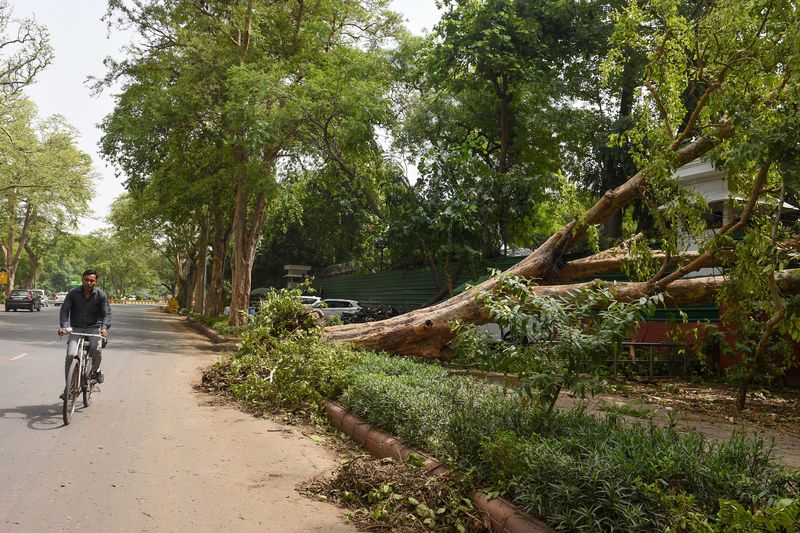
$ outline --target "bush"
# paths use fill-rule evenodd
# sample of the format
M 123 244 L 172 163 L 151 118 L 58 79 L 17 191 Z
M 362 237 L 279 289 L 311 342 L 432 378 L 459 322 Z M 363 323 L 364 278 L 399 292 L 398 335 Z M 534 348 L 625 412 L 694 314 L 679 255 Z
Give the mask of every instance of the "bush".
M 569 296 L 557 297 L 538 294 L 534 283 L 526 279 L 513 276 L 500 276 L 497 290 L 479 295 L 477 301 L 488 313 L 492 320 L 508 331 L 509 338 L 515 342 L 497 345 L 472 324 L 457 323 L 454 328 L 458 335 L 454 344 L 457 360 L 469 364 L 478 363 L 480 367 L 518 374 L 522 387 L 518 390 L 530 399 L 552 411 L 561 389 L 567 388 L 582 398 L 586 390 L 596 390 L 600 385 L 597 378 L 608 372 L 608 360 L 621 349 L 621 344 L 646 316 L 654 313 L 657 303 L 663 303 L 663 294 L 627 303 L 618 302 L 614 298 L 613 289 L 601 286 L 590 286 L 571 291 Z
M 362 357 L 360 353 L 348 346 L 328 343 L 322 339 L 321 328 L 315 316 L 301 304 L 299 291 L 282 290 L 268 294 L 251 323 L 242 329 L 242 340 L 236 353 L 217 363 L 203 376 L 206 389 L 229 392 L 250 409 L 256 411 L 273 411 L 279 409 L 299 410 L 319 407 L 324 397 L 338 397 L 345 386 L 345 370 Z
M 736 434 L 726 442 L 714 443 L 695 433 L 684 434 L 650 425 L 624 423 L 619 415 L 610 414 L 600 420 L 580 410 L 547 412 L 533 407 L 522 397 L 468 378 L 449 378 L 440 368 L 399 358 L 369 354 L 350 368 L 342 402 L 369 422 L 450 462 L 462 471 L 471 471 L 478 482 L 506 491 L 518 506 L 541 517 L 556 529 L 573 531 L 654 530 L 715 523 L 721 499 L 735 501 L 752 511 L 766 508 L 783 497 L 797 498 L 798 477 L 775 465 L 771 447 L 762 439 Z

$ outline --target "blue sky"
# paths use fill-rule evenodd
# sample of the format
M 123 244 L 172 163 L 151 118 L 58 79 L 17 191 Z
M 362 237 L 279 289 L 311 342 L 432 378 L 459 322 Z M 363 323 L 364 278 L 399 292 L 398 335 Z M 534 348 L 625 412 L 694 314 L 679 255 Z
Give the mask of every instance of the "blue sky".
M 109 33 L 105 24 L 100 20 L 105 11 L 105 0 L 11 0 L 15 17 L 29 17 L 33 15 L 39 23 L 47 27 L 55 53 L 55 60 L 39 77 L 36 84 L 26 89 L 26 93 L 38 105 L 41 118 L 59 113 L 81 132 L 79 147 L 92 156 L 98 177 L 96 198 L 93 205 L 94 215 L 81 221 L 80 233 L 87 233 L 102 226 L 102 220 L 114 198 L 123 192 L 122 179 L 115 177 L 114 170 L 100 158 L 97 147 L 101 134 L 96 125 L 114 108 L 110 90 L 94 96 L 85 82 L 89 76 L 102 76 L 104 72 L 103 61 L 107 56 L 119 57 L 121 48 L 128 42 L 130 35 L 117 32 Z M 404 15 L 412 32 L 420 33 L 425 29 L 430 30 L 440 16 L 433 0 L 392 0 L 392 8 Z

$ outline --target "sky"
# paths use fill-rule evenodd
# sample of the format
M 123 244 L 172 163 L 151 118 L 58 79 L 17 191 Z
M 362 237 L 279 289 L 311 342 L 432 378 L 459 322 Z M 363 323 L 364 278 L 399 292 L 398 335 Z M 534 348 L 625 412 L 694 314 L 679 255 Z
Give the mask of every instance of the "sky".
M 124 176 L 117 176 L 115 170 L 100 157 L 98 145 L 102 134 L 97 126 L 107 114 L 113 110 L 113 88 L 94 96 L 86 80 L 90 77 L 102 77 L 106 71 L 102 61 L 107 57 L 122 58 L 121 50 L 131 38 L 131 34 L 109 30 L 101 19 L 106 10 L 106 1 L 99 0 L 11 0 L 14 16 L 18 18 L 35 17 L 36 21 L 47 28 L 55 56 L 54 61 L 39 76 L 35 84 L 27 88 L 25 92 L 38 106 L 41 119 L 59 113 L 81 132 L 77 146 L 92 157 L 97 178 L 95 185 L 96 193 L 91 212 L 80 221 L 79 232 L 85 234 L 105 226 L 104 220 L 114 199 L 124 191 Z M 391 0 L 392 8 L 406 17 L 408 29 L 416 34 L 432 29 L 440 16 L 433 0 Z

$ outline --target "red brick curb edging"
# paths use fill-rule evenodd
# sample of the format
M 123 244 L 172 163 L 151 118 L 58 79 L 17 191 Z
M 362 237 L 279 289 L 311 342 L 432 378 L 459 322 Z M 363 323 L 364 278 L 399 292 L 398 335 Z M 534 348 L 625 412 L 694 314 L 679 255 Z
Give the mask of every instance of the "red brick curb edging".
M 325 410 L 333 426 L 346 434 L 376 458 L 392 458 L 403 462 L 411 452 L 426 458 L 423 467 L 428 474 L 447 475 L 448 469 L 437 459 L 408 447 L 399 440 L 371 427 L 370 424 L 332 400 L 325 400 Z M 476 491 L 469 495 L 475 505 L 485 513 L 491 524 L 492 531 L 496 533 L 551 533 L 555 531 L 542 522 L 525 514 L 505 499 L 499 498 L 489 499 L 486 494 Z

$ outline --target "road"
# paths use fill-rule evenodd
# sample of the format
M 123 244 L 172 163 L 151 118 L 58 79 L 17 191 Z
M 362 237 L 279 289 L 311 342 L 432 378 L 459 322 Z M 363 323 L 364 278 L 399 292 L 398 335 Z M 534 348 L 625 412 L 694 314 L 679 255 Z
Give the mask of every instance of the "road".
M 202 369 L 217 357 L 208 340 L 186 327 L 182 320 L 145 305 L 114 305 L 109 347 L 104 352 L 103 368 L 106 378 L 86 410 L 80 403 L 69 426 L 63 426 L 59 396 L 63 388 L 64 341 L 57 338 L 58 308 L 0 313 L 0 531 L 5 533 L 71 531 L 183 531 L 278 532 L 297 531 L 352 532 L 356 530 L 343 522 L 342 512 L 328 503 L 312 501 L 296 493 L 296 484 L 335 467 L 336 458 L 329 450 L 293 429 L 225 407 L 210 405 L 207 398 L 193 390 Z

